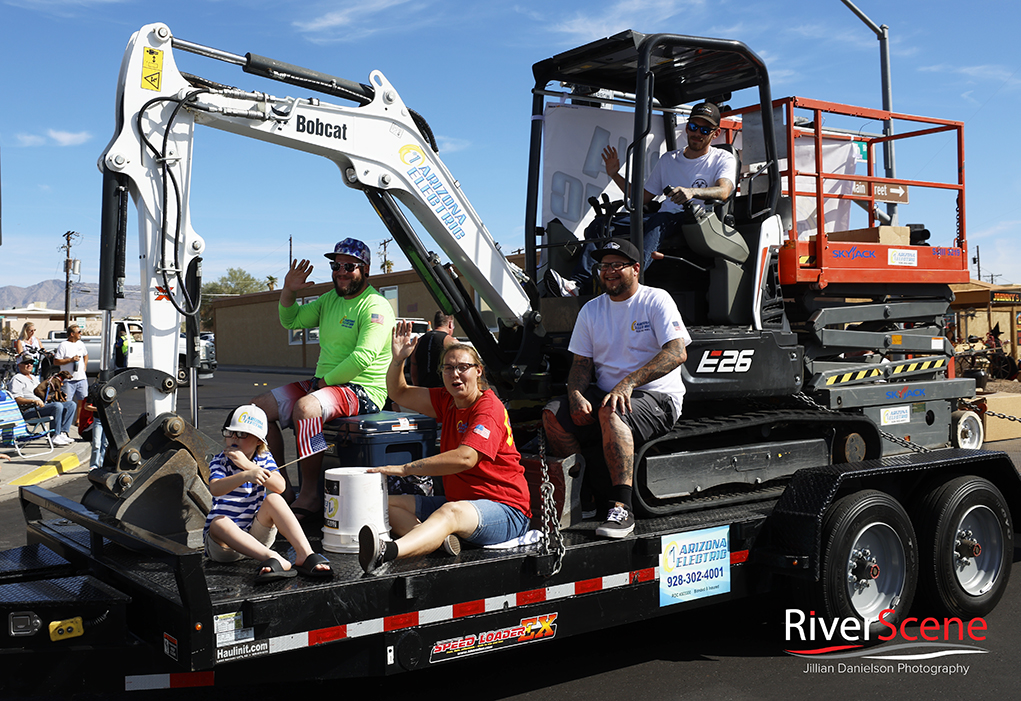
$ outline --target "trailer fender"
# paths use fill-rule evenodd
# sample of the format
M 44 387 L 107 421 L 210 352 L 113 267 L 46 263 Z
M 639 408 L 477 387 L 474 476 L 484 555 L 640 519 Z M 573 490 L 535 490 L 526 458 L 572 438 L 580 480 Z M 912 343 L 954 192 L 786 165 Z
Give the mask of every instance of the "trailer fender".
M 820 574 L 823 520 L 828 508 L 850 487 L 883 489 L 898 481 L 922 480 L 931 475 L 946 474 L 948 480 L 957 475 L 970 474 L 983 477 L 996 485 L 1003 494 L 1014 516 L 1013 530 L 1017 531 L 1017 517 L 1021 512 L 1021 478 L 1009 457 L 1005 453 L 979 450 L 946 449 L 927 453 L 914 453 L 852 463 L 833 464 L 805 469 L 795 473 L 765 523 L 757 545 L 750 554 L 750 562 L 818 581 Z

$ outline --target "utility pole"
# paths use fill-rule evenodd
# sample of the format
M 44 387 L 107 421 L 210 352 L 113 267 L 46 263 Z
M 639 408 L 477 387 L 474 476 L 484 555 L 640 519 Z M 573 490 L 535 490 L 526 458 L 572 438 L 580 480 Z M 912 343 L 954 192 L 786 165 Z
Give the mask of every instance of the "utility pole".
M 393 265 L 393 261 L 390 261 L 387 256 L 387 249 L 388 243 L 393 242 L 392 237 L 383 241 L 381 245 L 381 252 L 382 260 L 380 265 L 382 273 L 388 273 L 392 272 Z
M 975 249 L 975 255 L 971 261 L 977 265 L 977 278 L 980 282 L 982 280 L 979 245 L 976 244 Z
M 875 33 L 880 43 L 880 53 L 882 88 L 882 110 L 892 112 L 892 79 L 890 63 L 889 42 L 889 28 L 886 24 L 878 26 L 849 0 L 841 0 L 845 5 L 861 19 L 866 26 Z M 892 179 L 896 178 L 894 151 L 894 145 L 892 141 L 883 141 L 884 160 L 886 177 Z M 898 226 L 897 207 L 896 203 L 887 203 L 887 211 L 891 219 L 890 225 Z M 884 123 L 884 136 L 891 137 L 894 132 L 892 119 L 886 119 Z
M 72 259 L 70 253 L 73 240 L 80 237 L 80 233 L 73 231 L 67 231 L 63 236 L 66 241 L 65 245 L 60 247 L 66 252 L 65 265 L 65 285 L 64 324 L 65 330 L 70 324 L 70 304 L 71 282 L 70 278 L 75 266 L 78 261 Z

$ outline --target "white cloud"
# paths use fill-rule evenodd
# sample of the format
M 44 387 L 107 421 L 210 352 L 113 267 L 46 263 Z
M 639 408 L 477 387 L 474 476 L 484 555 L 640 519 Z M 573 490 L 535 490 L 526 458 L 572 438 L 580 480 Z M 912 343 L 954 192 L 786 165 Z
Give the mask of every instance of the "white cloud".
M 57 142 L 58 146 L 75 146 L 85 143 L 91 139 L 92 135 L 88 132 L 82 132 L 74 133 L 50 129 L 46 132 L 50 138 Z
M 972 229 L 968 231 L 968 237 L 969 241 L 987 239 L 994 239 L 1001 236 L 1010 235 L 1010 246 L 1013 248 L 1016 235 L 1021 229 L 1021 220 L 1005 220 L 981 229 Z M 1016 257 L 1012 252 L 1010 257 Z
M 573 36 L 580 41 L 587 41 L 609 36 L 628 29 L 636 23 L 636 18 L 654 18 L 658 24 L 679 14 L 705 5 L 704 0 L 620 0 L 603 9 L 591 8 L 559 21 L 554 20 L 551 27 L 552 31 Z
M 124 3 L 127 0 L 5 0 L 5 4 L 15 7 L 39 12 L 60 17 L 73 17 L 79 15 L 81 11 L 87 11 L 90 7 Z
M 45 145 L 46 141 L 44 137 L 37 135 L 20 133 L 15 136 L 19 146 L 30 147 Z
M 1002 83 L 1006 86 L 1016 86 L 1021 85 L 1021 79 L 1018 75 L 1018 69 L 1013 70 L 1002 65 L 988 64 L 969 66 L 961 66 L 945 64 L 936 64 L 938 65 L 923 66 L 918 69 L 920 71 L 962 76 L 975 81 L 988 80 Z
M 440 154 L 447 154 L 459 151 L 463 151 L 471 146 L 471 141 L 459 138 L 440 135 L 436 135 L 437 143 L 440 149 Z
M 398 23 L 406 30 L 412 28 L 411 15 L 427 7 L 429 3 L 417 2 L 410 0 L 377 0 L 373 3 L 359 4 L 352 3 L 338 9 L 328 11 L 307 21 L 295 21 L 291 24 L 299 31 L 308 35 L 313 42 L 345 41 L 364 38 L 373 34 L 394 29 L 387 21 Z M 401 11 L 394 12 L 399 6 Z
M 51 141 L 56 143 L 57 146 L 77 146 L 92 140 L 92 134 L 88 132 L 81 132 L 75 133 L 51 129 L 48 129 L 45 136 L 37 134 L 21 133 L 14 135 L 18 146 L 27 147 L 36 147 L 49 145 Z

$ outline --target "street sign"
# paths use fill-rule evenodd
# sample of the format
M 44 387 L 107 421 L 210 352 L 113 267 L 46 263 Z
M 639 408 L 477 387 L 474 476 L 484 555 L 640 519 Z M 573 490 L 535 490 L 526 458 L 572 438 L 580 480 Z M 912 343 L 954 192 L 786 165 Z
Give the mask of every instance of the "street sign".
M 909 203 L 909 191 L 907 185 L 880 183 L 873 184 L 874 190 L 874 199 L 878 201 L 885 202 L 903 204 Z M 858 195 L 867 195 L 869 184 L 863 181 L 853 181 L 853 194 Z

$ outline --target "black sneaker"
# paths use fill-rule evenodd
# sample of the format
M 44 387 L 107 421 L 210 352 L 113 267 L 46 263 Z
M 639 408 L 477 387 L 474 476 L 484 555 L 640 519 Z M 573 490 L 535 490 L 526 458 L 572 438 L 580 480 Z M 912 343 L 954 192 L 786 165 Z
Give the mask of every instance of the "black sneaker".
M 359 530 L 359 562 L 366 574 L 370 574 L 379 568 L 383 565 L 383 557 L 385 549 L 383 541 L 379 538 L 372 526 L 366 525 Z
M 595 534 L 599 536 L 611 538 L 623 538 L 629 535 L 633 532 L 635 525 L 635 520 L 633 515 L 628 508 L 618 502 L 609 510 L 605 521 L 595 530 Z

